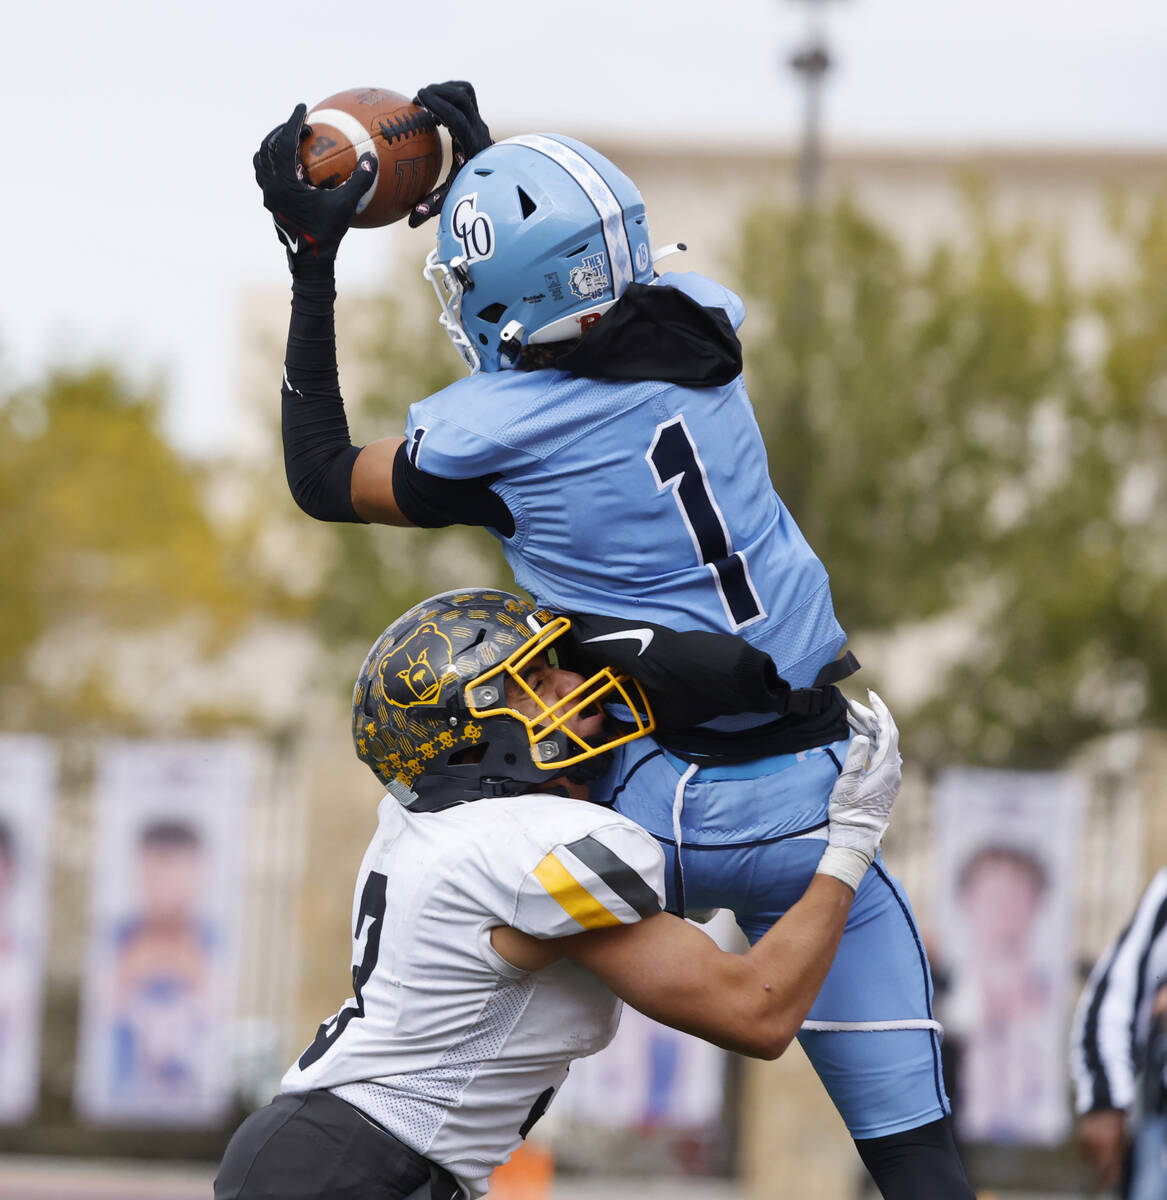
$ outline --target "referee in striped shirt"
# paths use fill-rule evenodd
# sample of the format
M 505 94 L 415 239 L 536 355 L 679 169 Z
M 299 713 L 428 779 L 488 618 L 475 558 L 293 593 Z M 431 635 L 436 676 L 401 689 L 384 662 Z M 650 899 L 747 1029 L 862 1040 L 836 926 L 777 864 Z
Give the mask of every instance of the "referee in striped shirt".
M 1165 1102 L 1167 1060 L 1167 870 L 1165 866 L 1152 878 L 1129 924 L 1098 959 L 1079 1001 L 1072 1028 L 1071 1063 L 1078 1115 L 1078 1139 L 1082 1152 L 1096 1171 L 1099 1186 L 1112 1187 L 1121 1181 L 1121 1195 L 1128 1200 L 1162 1199 L 1167 1196 L 1167 1114 Z

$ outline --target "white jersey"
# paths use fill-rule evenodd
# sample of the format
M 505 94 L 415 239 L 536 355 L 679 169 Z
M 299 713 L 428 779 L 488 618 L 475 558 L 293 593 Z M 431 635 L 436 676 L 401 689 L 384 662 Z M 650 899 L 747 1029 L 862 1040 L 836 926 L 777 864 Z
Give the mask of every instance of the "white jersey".
M 451 1172 L 471 1198 L 484 1193 L 491 1170 L 507 1159 L 564 1081 L 571 1060 L 599 1051 L 612 1039 L 618 1022 L 621 1002 L 593 976 L 565 959 L 535 973 L 518 970 L 493 951 L 489 931 L 504 924 L 544 939 L 641 920 L 664 907 L 663 853 L 652 836 L 620 814 L 588 802 L 546 795 L 488 798 L 433 813 L 411 814 L 388 794 L 378 808 L 379 827 L 361 865 L 353 900 L 353 997 L 327 1022 L 282 1081 L 284 1093 L 326 1088 L 364 1111 L 403 1142 Z

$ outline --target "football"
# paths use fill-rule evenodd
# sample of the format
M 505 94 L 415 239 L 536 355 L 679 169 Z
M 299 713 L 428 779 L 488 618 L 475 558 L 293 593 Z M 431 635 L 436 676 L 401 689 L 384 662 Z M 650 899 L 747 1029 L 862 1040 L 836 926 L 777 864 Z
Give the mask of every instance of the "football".
M 382 88 L 353 88 L 330 96 L 309 110 L 304 122 L 310 131 L 301 142 L 299 154 L 309 182 L 318 187 L 334 187 L 350 177 L 360 156 L 372 151 L 379 163 L 375 187 L 363 197 L 351 225 L 359 227 L 379 227 L 401 219 L 434 188 L 442 161 L 441 144 L 433 116 L 401 94 Z

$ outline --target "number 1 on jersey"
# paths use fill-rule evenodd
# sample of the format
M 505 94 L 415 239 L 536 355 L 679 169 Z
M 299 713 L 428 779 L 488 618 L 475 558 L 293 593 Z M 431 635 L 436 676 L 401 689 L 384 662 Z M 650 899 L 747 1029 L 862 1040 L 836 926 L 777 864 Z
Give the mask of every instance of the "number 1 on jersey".
M 748 564 L 742 552 L 734 551 L 729 531 L 711 490 L 705 468 L 683 416 L 658 425 L 646 458 L 653 471 L 658 490 L 671 489 L 699 559 L 713 574 L 724 609 L 735 631 L 763 616 L 764 612 L 750 576 Z

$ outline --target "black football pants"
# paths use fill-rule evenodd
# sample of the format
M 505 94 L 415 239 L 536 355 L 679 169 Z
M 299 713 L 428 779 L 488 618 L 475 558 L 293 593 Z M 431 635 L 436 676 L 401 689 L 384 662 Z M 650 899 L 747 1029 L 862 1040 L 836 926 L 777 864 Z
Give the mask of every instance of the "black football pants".
M 245 1119 L 228 1143 L 214 1186 L 214 1200 L 449 1200 L 461 1193 L 450 1176 L 329 1091 L 315 1090 L 302 1095 L 281 1095 Z

